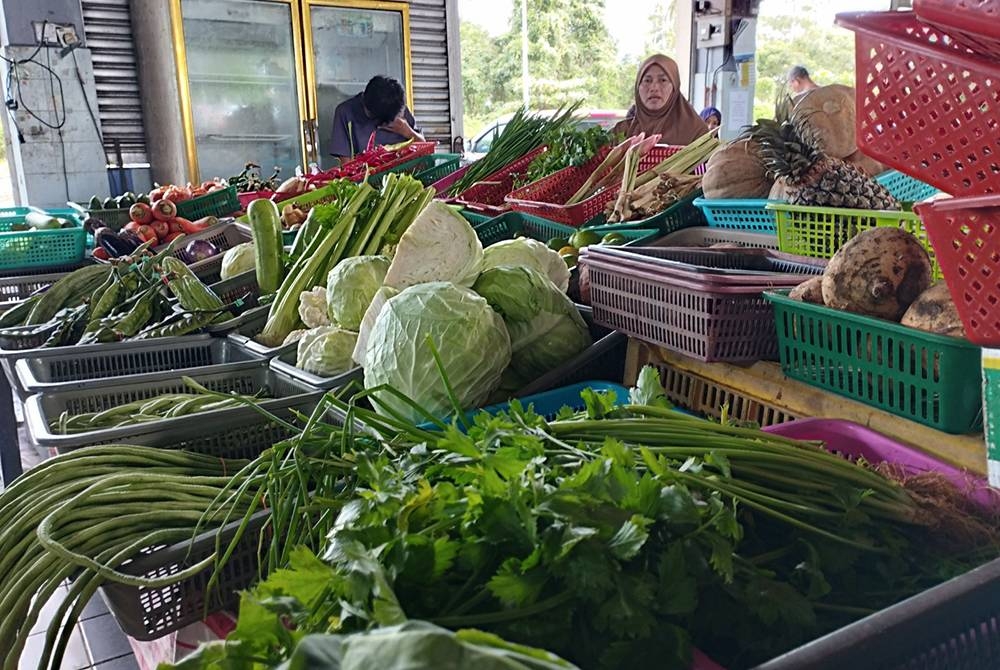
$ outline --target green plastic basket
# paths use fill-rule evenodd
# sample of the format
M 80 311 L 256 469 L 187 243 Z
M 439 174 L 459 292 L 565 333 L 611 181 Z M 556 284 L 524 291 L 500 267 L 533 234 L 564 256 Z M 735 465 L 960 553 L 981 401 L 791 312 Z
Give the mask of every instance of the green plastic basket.
M 963 339 L 938 335 L 902 326 L 896 323 L 841 311 L 788 298 L 786 290 L 764 293 L 774 308 L 781 366 L 787 376 L 948 433 L 961 434 L 977 431 L 982 424 L 980 348 Z
M 414 173 L 414 177 L 426 186 L 430 185 L 457 171 L 460 165 L 460 161 L 461 155 L 452 153 L 439 153 L 429 156 L 432 160 L 432 166 L 419 172 Z
M 568 239 L 573 234 L 579 232 L 579 229 L 520 212 L 509 212 L 473 227 L 484 247 L 522 235 L 543 242 L 556 238 Z M 659 238 L 659 231 L 652 229 L 621 229 L 615 226 L 602 226 L 588 229 L 602 236 L 612 232 L 621 234 L 627 241 L 624 246 L 641 245 Z
M 830 258 L 846 242 L 860 232 L 877 227 L 899 227 L 914 235 L 929 254 L 932 265 L 933 275 L 936 279 L 942 276 L 931 244 L 919 216 L 910 212 L 849 209 L 797 206 L 774 202 L 767 204 L 767 209 L 775 212 L 779 249 L 787 253 L 817 258 Z
M 602 214 L 591 220 L 586 227 L 591 228 L 601 226 L 609 226 L 619 230 L 630 229 L 654 229 L 665 235 L 687 227 L 700 226 L 706 226 L 706 220 L 703 211 L 698 207 L 694 205 L 694 201 L 702 195 L 702 191 L 699 189 L 678 201 L 666 210 L 648 218 L 620 223 L 608 223 L 606 215 Z
M 0 271 L 5 271 L 57 266 L 78 263 L 84 259 L 86 243 L 86 233 L 79 221 L 74 219 L 74 227 L 49 230 L 10 231 L 15 223 L 23 222 L 24 216 L 19 219 L 8 217 L 0 219 Z
M 72 202 L 68 202 L 69 207 L 78 212 L 83 219 L 90 218 L 97 218 L 110 228 L 116 232 L 129 223 L 130 219 L 129 214 L 129 208 L 115 209 L 89 209 L 78 203 Z
M 193 221 L 209 216 L 222 217 L 230 215 L 242 209 L 237 194 L 235 186 L 230 187 L 209 193 L 177 203 L 178 216 Z
M 474 227 L 480 224 L 485 223 L 496 217 L 480 213 L 466 209 L 462 209 L 459 213 Z

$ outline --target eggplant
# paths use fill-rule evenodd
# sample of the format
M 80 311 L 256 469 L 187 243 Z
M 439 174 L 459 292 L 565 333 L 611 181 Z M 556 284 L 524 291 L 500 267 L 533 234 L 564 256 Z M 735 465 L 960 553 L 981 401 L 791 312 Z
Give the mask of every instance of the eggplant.
M 84 223 L 84 227 L 87 232 L 93 235 L 95 235 L 99 229 L 107 227 L 107 224 L 102 220 L 96 217 L 88 217 Z
M 141 242 L 135 243 L 125 236 L 136 237 L 126 231 L 120 233 L 116 233 L 109 228 L 105 227 L 97 230 L 95 234 L 95 245 L 104 249 L 110 257 L 115 258 L 131 254 L 136 250 Z

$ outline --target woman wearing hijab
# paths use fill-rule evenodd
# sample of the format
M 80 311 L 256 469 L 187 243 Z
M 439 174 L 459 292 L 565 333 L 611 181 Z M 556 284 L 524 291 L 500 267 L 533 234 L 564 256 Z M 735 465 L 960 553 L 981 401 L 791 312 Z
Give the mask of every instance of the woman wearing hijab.
M 702 110 L 700 114 L 701 119 L 705 122 L 709 129 L 713 130 L 720 127 L 722 119 L 721 111 L 715 107 L 709 106 Z
M 660 144 L 687 145 L 698 137 L 707 133 L 709 129 L 698 113 L 680 94 L 680 79 L 677 63 L 665 55 L 657 54 L 650 57 L 640 65 L 634 88 L 635 112 L 614 127 L 613 133 L 630 137 L 640 133 L 661 135 Z

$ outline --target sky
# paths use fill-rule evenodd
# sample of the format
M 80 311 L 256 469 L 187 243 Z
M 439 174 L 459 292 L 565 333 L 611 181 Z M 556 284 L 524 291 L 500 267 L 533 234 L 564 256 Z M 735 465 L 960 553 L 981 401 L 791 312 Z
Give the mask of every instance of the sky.
M 656 4 L 656 0 L 610 0 L 606 2 L 605 22 L 612 36 L 616 41 L 621 56 L 639 57 L 646 38 L 636 39 L 636 27 L 643 25 L 642 18 L 648 16 Z M 821 21 L 833 24 L 835 14 L 840 12 L 889 9 L 889 0 L 804 0 L 761 0 L 761 14 L 794 14 L 804 10 Z M 514 0 L 458 0 L 460 19 L 479 24 L 495 35 L 502 34 L 507 28 Z M 622 11 L 626 5 L 629 11 Z

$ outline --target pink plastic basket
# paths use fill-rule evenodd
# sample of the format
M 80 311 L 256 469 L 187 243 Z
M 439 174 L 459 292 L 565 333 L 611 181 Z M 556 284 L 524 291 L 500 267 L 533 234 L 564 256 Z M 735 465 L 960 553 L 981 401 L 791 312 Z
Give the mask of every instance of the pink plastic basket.
M 512 209 L 575 227 L 580 227 L 604 212 L 605 206 L 617 196 L 620 186 L 614 185 L 579 203 L 567 206 L 566 201 L 575 194 L 600 165 L 612 148 L 606 146 L 588 162 L 578 167 L 567 167 L 539 180 L 513 191 L 506 197 L 506 201 Z M 640 160 L 639 172 L 648 170 L 682 149 L 682 146 L 666 145 L 656 145 Z M 607 174 L 607 167 L 598 178 Z
M 855 32 L 857 124 L 857 142 L 867 155 L 955 196 L 1000 192 L 1000 63 L 976 55 L 933 26 L 921 22 L 910 12 L 838 14 L 837 23 Z
M 760 292 L 777 286 L 790 287 L 822 271 L 822 264 L 802 263 L 775 264 L 772 271 L 757 275 L 687 272 L 657 261 L 685 257 L 692 249 L 649 248 L 617 249 L 587 247 L 581 255 L 580 264 L 589 276 L 589 299 L 597 323 L 626 333 L 634 337 L 707 362 L 720 361 L 738 362 L 776 359 L 778 353 L 773 310 Z M 738 253 L 730 253 L 728 261 L 712 261 L 705 257 L 698 261 L 705 267 L 726 267 L 738 271 L 750 256 Z
M 843 420 L 810 418 L 764 427 L 763 431 L 797 440 L 822 441 L 828 451 L 841 455 L 850 460 L 864 459 L 873 464 L 884 462 L 899 466 L 909 475 L 931 472 L 938 472 L 961 490 L 966 491 L 970 499 L 984 506 L 994 507 L 1000 504 L 1000 491 L 990 487 L 984 478 L 975 476 L 861 425 Z
M 960 43 L 972 50 L 1000 61 L 1000 3 L 995 0 L 914 0 L 913 8 L 919 19 L 939 27 Z
M 1000 195 L 937 200 L 916 206 L 935 252 L 938 262 L 970 341 L 983 346 L 1000 346 Z

